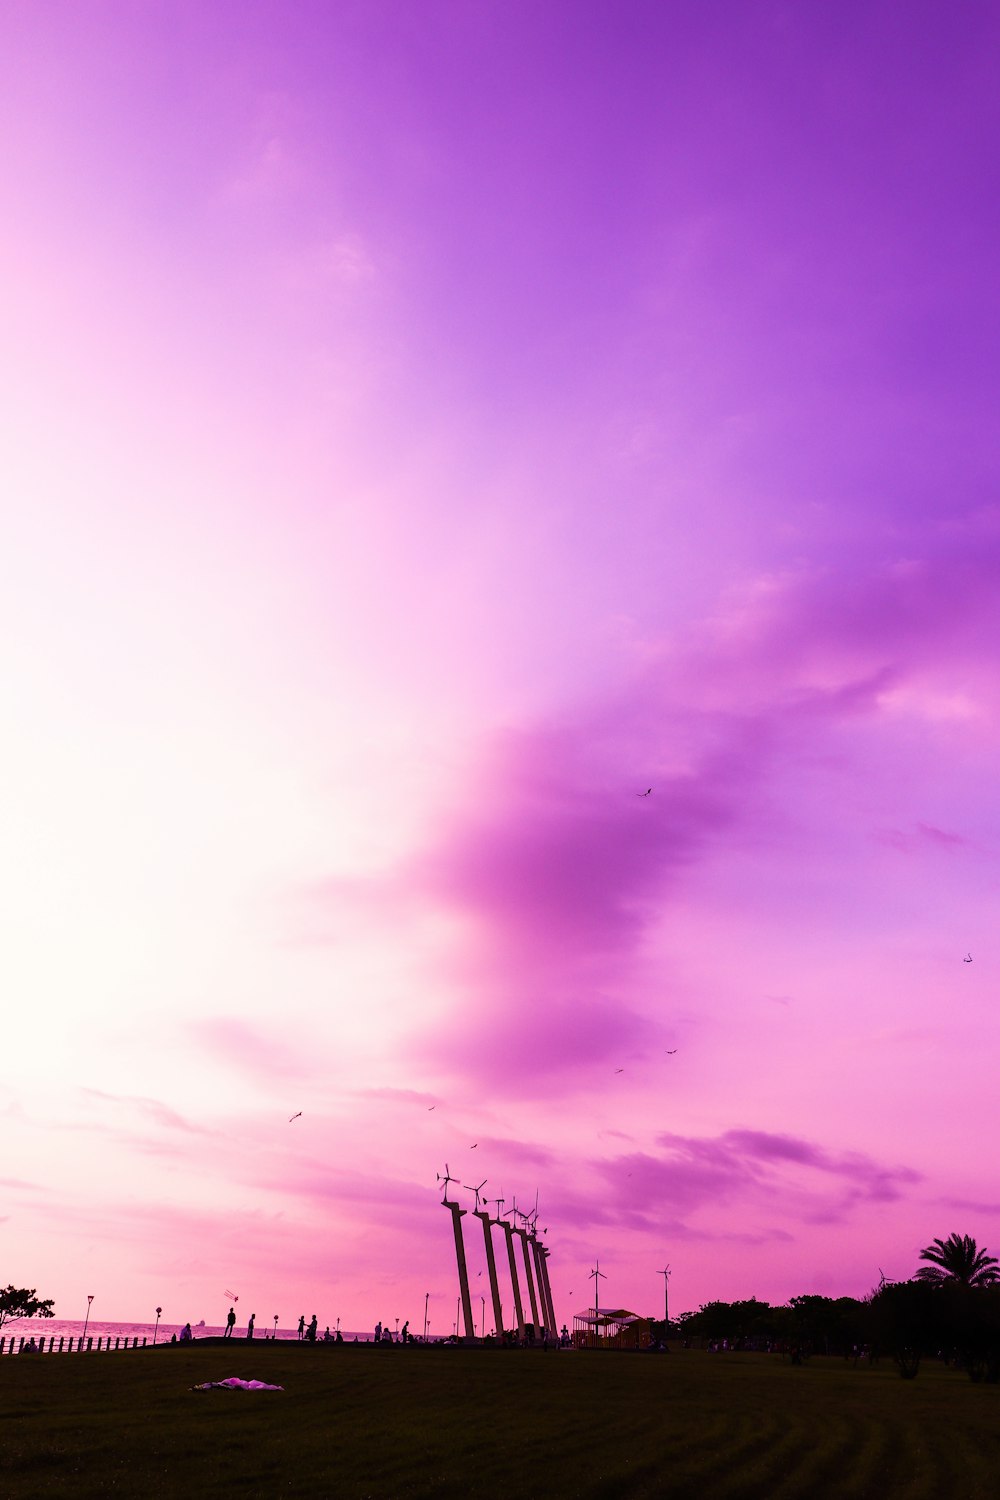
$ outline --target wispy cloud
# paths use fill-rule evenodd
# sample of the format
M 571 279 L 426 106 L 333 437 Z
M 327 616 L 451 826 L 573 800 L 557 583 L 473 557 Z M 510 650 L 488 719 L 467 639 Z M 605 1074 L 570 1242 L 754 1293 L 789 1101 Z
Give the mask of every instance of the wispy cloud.
M 273 1030 L 262 1030 L 237 1017 L 221 1015 L 188 1022 L 187 1029 L 199 1047 L 205 1049 L 217 1060 L 256 1079 L 299 1079 L 309 1075 L 311 1066 L 307 1059 L 293 1049 Z
M 81 1086 L 78 1092 L 84 1100 L 120 1107 L 134 1116 L 138 1116 L 150 1125 L 170 1131 L 203 1136 L 213 1135 L 218 1133 L 209 1128 L 190 1121 L 164 1102 L 142 1096 L 119 1095 Z

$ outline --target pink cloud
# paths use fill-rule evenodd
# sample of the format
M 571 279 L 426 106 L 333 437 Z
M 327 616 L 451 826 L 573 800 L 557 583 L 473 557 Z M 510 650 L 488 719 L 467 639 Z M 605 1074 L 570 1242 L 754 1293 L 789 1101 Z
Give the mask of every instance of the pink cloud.
M 218 1060 L 255 1078 L 302 1078 L 310 1072 L 309 1064 L 272 1031 L 263 1031 L 236 1017 L 216 1016 L 189 1022 L 187 1028 L 200 1048 L 204 1048 Z
M 87 1087 L 80 1087 L 79 1092 L 85 1099 L 122 1107 L 146 1120 L 151 1126 L 198 1135 L 212 1135 L 216 1132 L 188 1120 L 171 1107 L 161 1101 L 141 1096 L 113 1094 Z

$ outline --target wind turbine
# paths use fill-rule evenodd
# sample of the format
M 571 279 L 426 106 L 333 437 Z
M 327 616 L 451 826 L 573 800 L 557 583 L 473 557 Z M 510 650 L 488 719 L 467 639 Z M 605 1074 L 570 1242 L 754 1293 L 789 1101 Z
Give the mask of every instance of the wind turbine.
M 478 1213 L 480 1205 L 480 1192 L 482 1187 L 486 1185 L 487 1180 L 485 1178 L 478 1186 L 468 1185 L 463 1185 L 466 1190 L 474 1192 L 475 1196 L 475 1212 Z
M 597 1337 L 597 1327 L 599 1316 L 599 1282 L 598 1278 L 606 1279 L 605 1273 L 601 1273 L 599 1269 L 599 1259 L 595 1263 L 595 1269 L 589 1274 L 591 1278 L 595 1280 L 595 1337 Z
M 670 1267 L 668 1262 L 664 1269 L 656 1274 L 662 1274 L 664 1278 L 665 1308 L 665 1322 L 669 1322 L 668 1305 L 668 1281 L 670 1273 Z
M 450 1182 L 454 1182 L 458 1180 L 450 1175 L 450 1168 L 446 1162 L 445 1167 L 446 1167 L 445 1174 L 436 1174 L 438 1182 L 444 1182 L 442 1202 L 447 1202 L 447 1187 Z

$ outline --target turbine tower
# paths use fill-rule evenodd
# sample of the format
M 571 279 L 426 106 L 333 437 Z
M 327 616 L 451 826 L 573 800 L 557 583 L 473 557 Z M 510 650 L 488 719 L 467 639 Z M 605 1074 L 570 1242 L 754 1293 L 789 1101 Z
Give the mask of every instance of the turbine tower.
M 444 1195 L 442 1203 L 452 1214 L 461 1303 L 465 1321 L 466 1337 L 470 1340 L 475 1339 L 475 1334 L 461 1221 L 465 1213 L 458 1203 L 449 1201 L 446 1196 L 448 1182 L 458 1180 L 451 1177 L 449 1168 L 446 1163 L 446 1171 L 443 1177 L 438 1173 L 438 1180 L 444 1182 Z

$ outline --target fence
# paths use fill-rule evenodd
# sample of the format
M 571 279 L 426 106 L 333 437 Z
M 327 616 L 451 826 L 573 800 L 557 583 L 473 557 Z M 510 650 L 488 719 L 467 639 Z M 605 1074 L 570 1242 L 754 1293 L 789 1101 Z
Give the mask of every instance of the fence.
M 30 1337 L 11 1335 L 8 1339 L 0 1335 L 0 1356 L 25 1353 L 102 1352 L 102 1339 L 105 1353 L 112 1350 L 112 1336 L 98 1336 L 95 1349 L 93 1336 L 80 1336 L 76 1341 L 76 1348 L 74 1352 L 74 1337 L 59 1336 L 57 1343 L 55 1336 L 49 1337 L 47 1348 L 45 1336 L 36 1341 Z M 113 1350 L 145 1347 L 148 1342 L 145 1336 L 141 1340 L 135 1335 L 131 1341 L 127 1337 L 115 1336 Z

